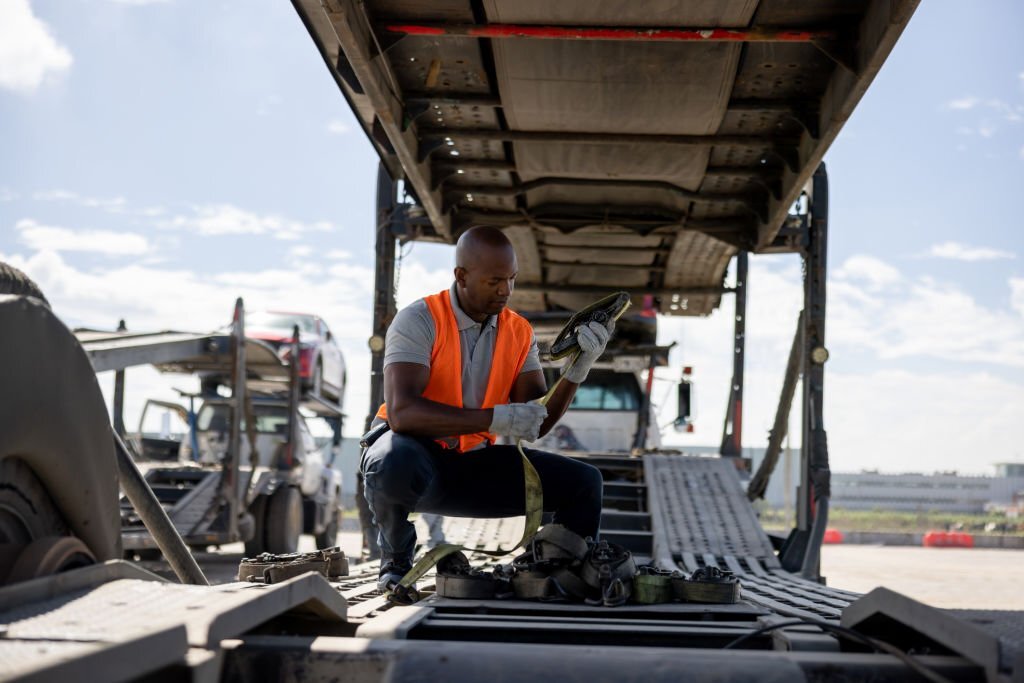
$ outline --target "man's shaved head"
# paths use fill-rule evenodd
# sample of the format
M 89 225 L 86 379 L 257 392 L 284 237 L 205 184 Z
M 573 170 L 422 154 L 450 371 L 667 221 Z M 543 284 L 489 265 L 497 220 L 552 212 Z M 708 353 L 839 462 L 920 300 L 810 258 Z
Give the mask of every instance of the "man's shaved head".
M 510 253 L 514 259 L 514 250 L 509 240 L 500 229 L 490 226 L 477 226 L 469 229 L 460 236 L 456 246 L 456 267 L 470 268 L 489 252 L 494 251 Z
M 507 304 L 512 292 L 518 268 L 515 252 L 510 241 L 498 228 L 487 226 L 470 228 L 460 236 L 456 246 L 456 266 L 454 270 L 460 306 L 474 320 L 481 322 L 490 315 L 498 314 Z

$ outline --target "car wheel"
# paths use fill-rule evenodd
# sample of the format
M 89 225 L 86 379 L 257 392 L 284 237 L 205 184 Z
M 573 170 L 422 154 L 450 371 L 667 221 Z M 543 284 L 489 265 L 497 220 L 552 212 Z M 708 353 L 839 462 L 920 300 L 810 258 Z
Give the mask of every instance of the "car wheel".
M 303 527 L 303 514 L 301 494 L 297 488 L 292 486 L 281 486 L 270 497 L 267 503 L 265 519 L 265 526 L 266 540 L 265 551 L 276 554 L 293 553 L 297 551 L 298 543 Z

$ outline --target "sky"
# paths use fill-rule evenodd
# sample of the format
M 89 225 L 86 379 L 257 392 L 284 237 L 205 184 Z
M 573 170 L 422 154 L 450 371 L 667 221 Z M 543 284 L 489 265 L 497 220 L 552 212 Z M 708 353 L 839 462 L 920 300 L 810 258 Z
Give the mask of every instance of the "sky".
M 132 330 L 210 330 L 228 322 L 236 296 L 251 310 L 278 308 L 317 312 L 338 336 L 349 366 L 346 435 L 358 434 L 368 407 L 376 157 L 289 2 L 213 0 L 0 0 L 0 258 L 33 276 L 67 325 L 112 328 L 123 318 Z M 1024 6 L 1015 0 L 925 0 L 826 157 L 831 183 L 825 419 L 833 471 L 945 471 L 990 474 L 995 462 L 1024 461 L 1024 234 L 1018 202 L 1024 193 L 1024 48 L 1018 40 Z M 802 298 L 800 262 L 795 255 L 754 256 L 749 273 L 744 446 L 765 447 Z M 731 299 L 705 319 L 661 319 L 660 341 L 677 343 L 670 367 L 658 370 L 654 393 L 660 424 L 673 420 L 672 383 L 683 363 L 694 366 L 696 405 L 694 434 L 664 433 L 664 442 L 683 446 L 719 443 L 731 368 Z M 447 246 L 406 245 L 400 267 L 399 304 L 403 305 L 449 284 L 453 254 Z M 194 388 L 193 379 L 129 369 L 126 419 L 131 426 L 145 398 L 176 398 L 173 388 Z M 100 383 L 109 394 L 113 379 L 105 372 Z

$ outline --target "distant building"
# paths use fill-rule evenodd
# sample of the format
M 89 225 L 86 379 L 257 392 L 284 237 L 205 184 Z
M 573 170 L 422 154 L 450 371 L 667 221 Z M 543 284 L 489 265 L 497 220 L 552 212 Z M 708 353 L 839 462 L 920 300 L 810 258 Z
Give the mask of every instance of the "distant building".
M 995 465 L 996 469 L 996 476 L 1003 477 L 1024 478 L 1024 463 L 998 463 Z
M 896 510 L 900 511 L 981 513 L 992 507 L 1008 507 L 1013 504 L 1014 496 L 1024 489 L 1024 476 L 965 476 L 952 472 L 929 474 L 882 474 L 876 472 L 832 473 L 832 508 Z
M 832 494 L 830 502 L 832 508 L 867 510 L 875 509 L 920 512 L 982 513 L 992 508 L 1010 511 L 1018 509 L 1024 500 L 1024 463 L 997 463 L 995 476 L 961 475 L 955 472 L 888 474 L 873 472 L 849 473 L 832 471 L 831 482 Z M 773 508 L 791 508 L 795 503 L 795 490 L 799 479 L 800 451 L 794 448 L 789 454 L 787 467 L 785 452 L 781 455 L 765 494 L 765 502 Z M 744 448 L 742 455 L 752 460 L 755 472 L 764 454 L 764 448 Z M 709 455 L 718 451 L 714 447 L 685 447 L 686 452 Z

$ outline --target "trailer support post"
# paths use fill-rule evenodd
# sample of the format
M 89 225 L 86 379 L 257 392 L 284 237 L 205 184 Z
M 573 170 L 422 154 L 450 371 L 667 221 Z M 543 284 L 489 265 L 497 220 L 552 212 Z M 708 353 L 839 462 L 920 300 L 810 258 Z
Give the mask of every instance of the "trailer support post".
M 296 454 L 300 450 L 301 439 L 299 430 L 300 379 L 300 335 L 298 325 L 294 325 L 290 344 L 288 410 L 288 438 L 285 457 L 275 464 L 278 469 L 286 472 L 292 470 Z
M 800 465 L 800 482 L 797 493 L 796 527 L 783 548 L 781 560 L 784 567 L 791 571 L 799 571 L 805 578 L 820 579 L 820 549 L 827 524 L 830 494 L 830 474 L 826 432 L 823 422 L 824 365 L 828 358 L 825 340 L 828 209 L 828 182 L 826 166 L 822 162 L 813 176 L 810 213 L 802 255 L 805 267 L 802 357 L 801 364 L 803 381 L 802 402 L 802 441 Z
M 242 298 L 237 298 L 232 323 L 232 341 L 234 348 L 234 358 L 232 378 L 232 407 L 228 449 L 224 459 L 221 486 L 221 499 L 226 507 L 226 531 L 231 538 L 238 538 L 238 487 L 240 451 L 242 434 L 241 425 L 244 413 L 246 384 L 246 342 L 244 324 L 244 306 Z
M 124 439 L 126 432 L 123 413 L 124 407 L 125 374 L 125 369 L 115 370 L 112 418 L 114 431 Z M 127 330 L 125 320 L 121 319 L 117 328 L 117 332 L 123 332 Z
M 369 430 L 372 420 L 383 401 L 383 377 L 384 343 L 388 326 L 396 314 L 395 289 L 395 234 L 392 223 L 397 217 L 397 182 L 392 179 L 383 163 L 378 168 L 376 209 L 375 278 L 373 323 L 373 333 L 369 341 L 371 356 L 370 410 L 366 420 L 365 429 Z
M 723 457 L 742 458 L 742 411 L 744 384 L 745 339 L 746 286 L 748 267 L 748 253 L 741 250 L 736 255 L 737 273 L 735 291 L 733 360 L 733 372 L 726 415 L 723 426 L 723 433 L 720 452 Z

